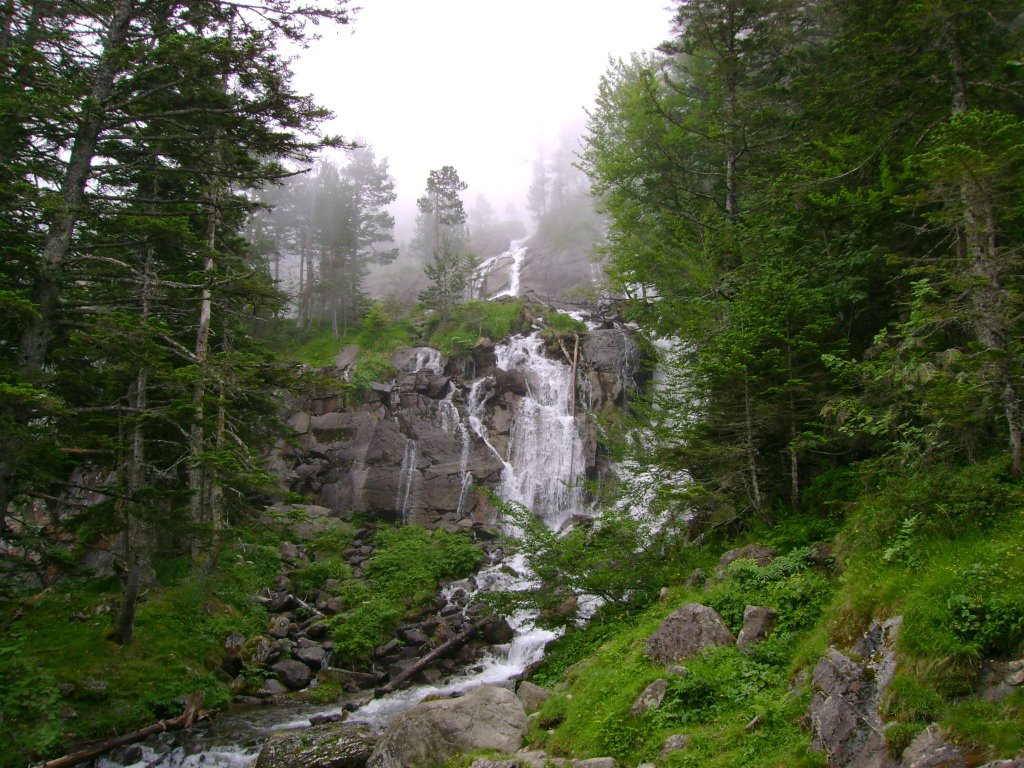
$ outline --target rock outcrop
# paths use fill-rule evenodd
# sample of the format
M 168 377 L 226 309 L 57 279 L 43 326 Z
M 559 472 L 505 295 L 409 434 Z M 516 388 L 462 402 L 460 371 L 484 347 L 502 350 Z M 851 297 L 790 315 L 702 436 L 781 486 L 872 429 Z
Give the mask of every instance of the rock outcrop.
M 481 686 L 458 698 L 427 701 L 392 719 L 368 761 L 369 768 L 425 768 L 446 762 L 453 756 L 479 750 L 513 753 L 520 748 L 526 729 L 526 715 L 521 702 L 510 689 L 492 686 Z
M 353 364 L 351 349 L 342 350 L 337 361 L 346 367 L 327 369 L 326 381 L 337 380 L 337 387 L 328 385 L 287 419 L 294 436 L 289 443 L 282 442 L 267 463 L 294 492 L 307 494 L 331 516 L 349 518 L 358 514 L 371 520 L 400 521 L 451 530 L 485 527 L 493 523 L 494 512 L 481 489 L 497 490 L 505 473 L 514 426 L 525 401 L 538 385 L 528 370 L 498 368 L 495 342 L 483 338 L 462 355 L 447 357 L 425 346 L 400 349 L 390 358 L 397 374 L 358 394 L 352 393 L 346 377 Z M 605 472 L 596 426 L 589 412 L 624 405 L 644 371 L 639 346 L 634 333 L 608 320 L 603 325 L 580 335 L 574 399 L 582 469 L 592 480 Z M 558 348 L 548 354 L 570 370 L 573 366 Z
M 813 692 L 810 710 L 813 748 L 826 754 L 831 768 L 894 768 L 897 764 L 888 753 L 883 735 L 884 725 L 879 710 L 885 692 L 894 674 L 896 663 L 894 643 L 901 621 L 900 616 L 883 623 L 875 623 L 854 646 L 850 657 L 835 648 L 830 648 L 815 667 L 812 680 Z
M 900 768 L 967 768 L 965 757 L 960 748 L 946 739 L 938 724 L 932 724 L 919 733 L 908 747 L 903 752 Z
M 736 639 L 717 612 L 706 606 L 695 603 L 683 605 L 665 619 L 658 628 L 647 640 L 648 655 L 658 663 L 669 664 L 692 657 L 706 648 L 736 644 Z
M 737 638 L 737 647 L 743 650 L 767 638 L 777 622 L 778 614 L 774 609 L 764 606 L 751 606 L 747 605 L 744 611 L 743 626 Z

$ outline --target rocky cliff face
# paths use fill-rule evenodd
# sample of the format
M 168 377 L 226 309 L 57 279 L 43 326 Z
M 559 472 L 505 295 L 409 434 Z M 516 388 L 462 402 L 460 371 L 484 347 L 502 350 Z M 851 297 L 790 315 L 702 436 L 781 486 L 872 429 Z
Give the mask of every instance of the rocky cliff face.
M 497 344 L 483 338 L 466 354 L 448 357 L 427 348 L 400 349 L 391 360 L 399 372 L 392 380 L 375 385 L 356 405 L 345 406 L 344 390 L 345 366 L 329 372 L 339 386 L 308 402 L 288 420 L 296 436 L 291 445 L 281 447 L 273 463 L 293 491 L 310 494 L 315 503 L 344 518 L 361 513 L 372 519 L 407 522 L 451 530 L 492 525 L 495 515 L 483 490 L 510 490 L 511 497 L 529 505 L 565 506 L 582 503 L 579 494 L 572 500 L 558 488 L 608 471 L 600 449 L 593 411 L 624 405 L 643 374 L 637 339 L 628 331 L 607 322 L 604 327 L 594 327 L 577 341 L 569 337 L 565 350 L 548 351 L 538 333 Z M 572 357 L 576 357 L 575 376 L 572 381 Z

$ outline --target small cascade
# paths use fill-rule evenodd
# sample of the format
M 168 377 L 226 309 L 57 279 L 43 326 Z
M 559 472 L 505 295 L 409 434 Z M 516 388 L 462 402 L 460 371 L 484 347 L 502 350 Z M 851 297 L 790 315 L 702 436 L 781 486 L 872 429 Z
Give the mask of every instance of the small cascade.
M 496 348 L 497 366 L 506 371 L 518 370 L 524 374 L 529 391 L 521 401 L 511 431 L 507 460 L 498 493 L 502 498 L 524 505 L 553 529 L 559 529 L 575 514 L 583 511 L 583 495 L 579 483 L 585 472 L 582 442 L 572 407 L 573 382 L 571 368 L 545 356 L 539 331 L 529 336 L 514 338 Z
M 485 406 L 490 394 L 489 386 L 493 386 L 493 379 L 487 377 L 476 381 L 472 384 L 466 401 L 469 425 L 492 452 L 507 468 L 508 462 L 489 440 L 487 427 L 483 420 Z
M 400 469 L 400 481 L 396 497 L 395 506 L 396 510 L 401 510 L 401 519 L 407 523 L 410 500 L 417 460 L 417 452 L 415 440 L 407 439 L 403 459 Z
M 500 254 L 490 257 L 479 264 L 470 274 L 467 280 L 465 295 L 468 300 L 489 298 L 493 299 L 505 296 L 518 297 L 520 288 L 520 277 L 522 265 L 528 249 L 523 245 L 527 238 L 511 241 L 509 249 Z M 507 287 L 488 296 L 486 290 L 489 277 L 505 268 L 509 270 Z
M 442 428 L 450 434 L 458 433 L 461 442 L 460 463 L 460 478 L 461 488 L 456 512 L 457 518 L 462 518 L 464 513 L 466 501 L 473 482 L 473 476 L 468 470 L 468 466 L 471 447 L 471 440 L 469 432 L 453 400 L 456 389 L 455 383 L 451 382 L 445 396 L 439 403 L 439 410 Z
M 411 372 L 417 372 L 421 370 L 426 370 L 438 374 L 442 372 L 441 361 L 441 351 L 428 347 L 419 347 L 415 349 L 416 354 Z

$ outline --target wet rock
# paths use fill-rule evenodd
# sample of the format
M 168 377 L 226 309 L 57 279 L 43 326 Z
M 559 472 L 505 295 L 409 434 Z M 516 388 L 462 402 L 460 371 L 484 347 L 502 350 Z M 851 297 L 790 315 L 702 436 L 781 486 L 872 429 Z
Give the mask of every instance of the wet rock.
M 932 724 L 919 733 L 908 747 L 903 752 L 901 768 L 967 768 L 964 756 L 959 747 L 947 741 L 938 724 Z
M 535 684 L 528 681 L 523 681 L 519 685 L 516 691 L 517 695 L 522 703 L 526 713 L 529 714 L 538 711 L 551 695 L 550 691 Z
M 346 719 L 348 715 L 348 712 L 343 710 L 339 713 L 330 713 L 314 715 L 310 717 L 310 725 L 319 725 L 336 722 L 340 722 Z
M 314 676 L 310 667 L 300 661 L 289 659 L 275 663 L 271 668 L 281 682 L 291 690 L 300 690 L 306 687 Z
M 636 717 L 641 716 L 652 709 L 657 709 L 662 703 L 665 697 L 669 682 L 665 679 L 659 678 L 648 685 L 641 693 L 635 701 L 629 711 L 630 715 Z
M 694 602 L 682 606 L 666 618 L 659 627 L 647 640 L 648 655 L 658 663 L 667 664 L 691 657 L 705 648 L 735 644 L 736 640 L 717 612 L 706 606 Z
M 481 630 L 481 636 L 486 643 L 493 645 L 511 642 L 514 636 L 514 631 L 504 618 L 498 618 L 485 624 Z
M 890 768 L 896 764 L 888 754 L 883 736 L 884 726 L 879 710 L 882 699 L 895 671 L 895 638 L 901 622 L 900 616 L 883 623 L 875 623 L 853 647 L 853 656 L 848 656 L 831 647 L 816 665 L 812 678 L 813 693 L 809 713 L 812 735 L 812 748 L 825 753 L 832 768 Z
M 255 764 L 255 768 L 364 768 L 376 742 L 375 736 L 365 727 L 343 723 L 327 723 L 300 730 L 290 730 L 273 734 L 264 745 Z
M 272 678 L 264 681 L 260 688 L 254 694 L 260 698 L 266 698 L 284 695 L 288 693 L 289 689 L 278 680 Z
M 778 618 L 777 612 L 768 606 L 745 606 L 743 625 L 737 640 L 737 648 L 745 649 L 764 640 L 775 626 Z
M 491 750 L 508 753 L 514 752 L 521 746 L 526 727 L 526 717 L 522 704 L 511 690 L 494 686 L 481 686 L 458 698 L 423 702 L 392 719 L 368 762 L 369 768 L 423 768 L 445 762 L 457 754 L 464 754 L 477 750 Z

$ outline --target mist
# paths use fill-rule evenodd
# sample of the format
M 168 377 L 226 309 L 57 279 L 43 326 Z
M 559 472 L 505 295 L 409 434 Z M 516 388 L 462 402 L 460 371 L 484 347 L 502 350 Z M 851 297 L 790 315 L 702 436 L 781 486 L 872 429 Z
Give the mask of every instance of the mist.
M 609 0 L 525 0 L 514 5 L 474 0 L 445 0 L 428 4 L 418 0 L 367 0 L 349 28 L 329 32 L 299 53 L 294 65 L 297 87 L 336 114 L 327 131 L 368 142 L 378 157 L 387 159 L 398 199 L 389 207 L 396 219 L 395 235 L 398 243 L 407 242 L 413 233 L 417 198 L 422 194 L 429 171 L 452 164 L 469 187 L 462 197 L 470 211 L 481 194 L 500 219 L 514 215 L 529 228 L 526 198 L 537 157 L 550 157 L 567 132 L 581 133 L 601 75 L 606 71 L 610 60 L 655 47 L 668 35 L 670 16 L 665 0 L 634 0 L 627 5 Z

